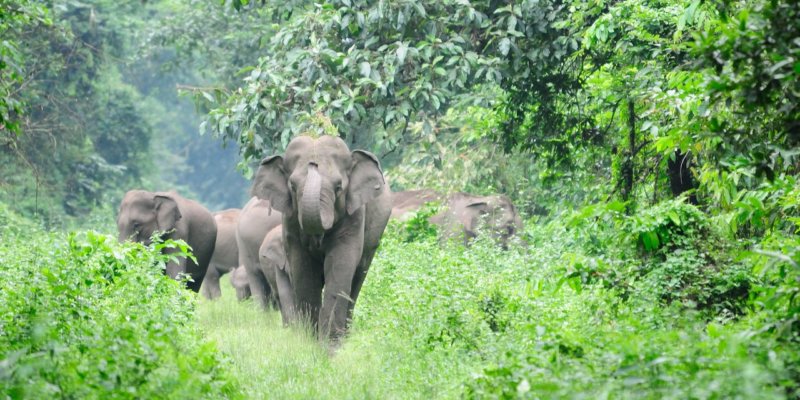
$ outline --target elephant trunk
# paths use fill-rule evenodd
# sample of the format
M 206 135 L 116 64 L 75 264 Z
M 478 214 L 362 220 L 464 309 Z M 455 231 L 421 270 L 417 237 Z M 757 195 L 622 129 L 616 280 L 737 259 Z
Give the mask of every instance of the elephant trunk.
M 321 199 L 322 195 L 322 178 L 315 163 L 310 163 L 309 166 L 300 206 L 299 220 L 302 230 L 309 234 L 316 235 L 321 234 L 332 227 L 333 223 L 333 218 L 329 217 L 333 213 L 324 212 Z

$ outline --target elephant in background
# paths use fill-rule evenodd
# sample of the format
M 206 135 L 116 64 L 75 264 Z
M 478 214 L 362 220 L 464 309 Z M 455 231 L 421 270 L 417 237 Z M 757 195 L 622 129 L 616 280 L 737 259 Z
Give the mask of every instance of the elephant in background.
M 430 222 L 442 227 L 446 237 L 453 237 L 462 236 L 465 246 L 478 235 L 479 230 L 484 230 L 492 234 L 499 242 L 503 248 L 507 250 L 510 239 L 524 228 L 522 220 L 516 208 L 508 197 L 504 195 L 479 196 L 460 192 L 448 196 L 445 210 L 431 217 Z
M 246 272 L 250 291 L 257 304 L 266 310 L 271 306 L 277 309 L 279 307 L 277 295 L 272 292 L 266 276 L 262 273 L 259 258 L 259 250 L 268 232 L 277 226 L 281 224 L 282 218 L 281 213 L 271 209 L 269 201 L 253 197 L 248 202 L 242 210 L 239 219 L 236 231 L 236 240 L 239 252 L 238 257 L 239 265 L 243 266 Z
M 363 283 L 391 213 L 391 197 L 378 160 L 373 154 L 360 150 L 350 151 L 342 139 L 332 136 L 315 137 L 301 136 L 290 141 L 283 156 L 275 155 L 263 159 L 255 175 L 252 194 L 260 198 L 270 200 L 271 206 L 283 214 L 283 237 L 296 304 L 296 311 L 316 328 L 320 339 L 330 338 L 331 349 L 335 348 L 345 333 Z
M 418 210 L 427 203 L 442 200 L 443 196 L 437 192 L 429 189 L 414 190 L 395 192 L 391 194 L 392 205 L 391 218 L 397 219 L 402 221 L 408 218 L 410 213 Z
M 239 265 L 238 256 L 238 247 L 236 241 L 236 228 L 241 210 L 237 209 L 229 209 L 212 213 L 217 227 L 217 232 L 213 255 L 210 261 L 201 289 L 201 293 L 208 299 L 215 299 L 221 297 L 220 277 L 230 272 Z
M 277 297 L 284 325 L 287 325 L 293 322 L 294 316 L 295 299 L 288 271 L 288 262 L 285 251 L 283 239 L 283 230 L 281 224 L 268 232 L 259 250 L 259 255 L 261 271 L 270 286 L 273 296 Z
M 236 268 L 231 272 L 231 276 L 230 280 L 232 285 L 236 291 L 236 296 L 239 301 L 245 300 L 251 297 L 251 292 L 248 278 L 246 269 L 242 266 Z
M 214 218 L 208 210 L 197 202 L 184 198 L 175 192 L 152 192 L 140 190 L 133 190 L 126 193 L 121 202 L 117 220 L 120 241 L 131 240 L 149 245 L 154 231 L 163 232 L 161 237 L 165 239 L 181 239 L 189 245 L 197 262 L 183 257 L 167 263 L 165 273 L 175 280 L 182 274 L 188 274 L 191 279 L 187 284 L 188 288 L 195 292 L 199 291 L 213 253 L 217 230 Z M 165 253 L 174 253 L 177 249 L 164 249 Z

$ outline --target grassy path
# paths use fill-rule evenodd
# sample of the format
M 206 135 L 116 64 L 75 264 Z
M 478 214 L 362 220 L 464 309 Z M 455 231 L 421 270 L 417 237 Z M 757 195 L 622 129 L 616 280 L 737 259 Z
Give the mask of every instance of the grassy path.
M 234 371 L 241 383 L 248 398 L 313 399 L 408 398 L 411 394 L 387 393 L 393 390 L 383 384 L 388 381 L 381 376 L 381 370 L 376 367 L 374 349 L 366 348 L 358 335 L 354 335 L 334 357 L 329 357 L 324 349 L 305 331 L 299 328 L 283 328 L 278 312 L 261 312 L 251 301 L 239 303 L 228 283 L 227 278 L 223 278 L 223 297 L 215 301 L 201 300 L 198 309 L 198 319 L 207 336 L 217 342 L 219 348 L 231 358 Z

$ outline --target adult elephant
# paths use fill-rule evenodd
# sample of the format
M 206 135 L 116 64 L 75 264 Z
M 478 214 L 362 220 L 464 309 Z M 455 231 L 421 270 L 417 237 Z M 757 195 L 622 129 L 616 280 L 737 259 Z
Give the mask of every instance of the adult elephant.
M 394 192 L 391 195 L 392 203 L 391 218 L 402 220 L 407 219 L 410 213 L 418 210 L 426 204 L 430 202 L 438 201 L 442 200 L 442 195 L 435 191 L 428 189 L 413 190 Z
M 266 310 L 272 307 L 279 308 L 277 295 L 273 293 L 266 276 L 262 273 L 259 258 L 259 250 L 268 232 L 277 226 L 281 224 L 282 218 L 281 213 L 271 209 L 269 201 L 252 197 L 242 210 L 240 216 L 236 231 L 236 240 L 239 252 L 238 260 L 240 265 L 245 268 L 250 291 L 257 304 Z
M 508 248 L 509 241 L 523 229 L 522 220 L 516 208 L 508 197 L 504 195 L 479 196 L 466 193 L 454 193 L 448 197 L 445 209 L 430 218 L 430 222 L 442 227 L 446 237 L 454 237 L 461 236 L 465 245 L 475 238 L 481 230 L 491 233 L 499 242 L 504 249 Z
M 220 278 L 234 269 L 239 265 L 239 258 L 238 247 L 236 241 L 236 228 L 241 210 L 239 209 L 229 209 L 212 213 L 217 227 L 217 232 L 213 255 L 210 261 L 201 289 L 201 293 L 208 299 L 215 299 L 221 297 Z
M 259 255 L 261 271 L 269 284 L 271 290 L 274 297 L 277 297 L 282 318 L 284 325 L 287 325 L 293 321 L 294 317 L 295 298 L 288 271 L 288 262 L 284 246 L 282 225 L 279 225 L 268 232 L 259 250 Z
M 377 158 L 371 153 L 360 150 L 350 151 L 344 141 L 338 137 L 324 136 L 317 139 L 305 136 L 294 138 L 288 145 L 284 156 L 276 155 L 265 158 L 257 171 L 252 191 L 255 196 L 269 200 L 273 208 L 283 213 L 283 240 L 289 263 L 289 273 L 298 311 L 316 327 L 320 339 L 329 338 L 334 348 L 345 333 L 361 288 L 391 213 L 390 194 Z
M 239 301 L 245 300 L 251 297 L 251 293 L 246 269 L 242 266 L 236 268 L 231 272 L 231 276 L 230 281 L 236 292 L 236 296 Z
M 198 292 L 202 283 L 213 252 L 217 231 L 216 224 L 212 215 L 206 208 L 194 201 L 184 198 L 175 192 L 152 192 L 140 190 L 133 190 L 126 193 L 121 203 L 117 220 L 120 241 L 131 239 L 149 246 L 153 232 L 161 232 L 162 239 L 180 239 L 186 242 L 191 248 L 196 261 L 182 257 L 167 263 L 165 273 L 174 280 L 184 273 L 192 279 L 186 284 L 193 292 Z M 165 253 L 175 253 L 177 249 L 164 249 Z

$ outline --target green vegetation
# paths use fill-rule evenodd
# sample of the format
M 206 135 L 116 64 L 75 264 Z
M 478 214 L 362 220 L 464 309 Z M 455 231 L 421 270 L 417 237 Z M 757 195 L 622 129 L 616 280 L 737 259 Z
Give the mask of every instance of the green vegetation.
M 607 244 L 628 254 L 619 257 L 605 256 L 583 238 L 587 235 L 618 237 L 616 226 L 567 229 L 560 222 L 529 226 L 530 250 L 500 251 L 487 239 L 466 250 L 457 246 L 440 247 L 435 237 L 409 242 L 404 240 L 409 225 L 393 224 L 382 245 L 357 308 L 352 334 L 343 348 L 332 359 L 302 330 L 281 328 L 278 312 L 260 313 L 251 303 L 237 304 L 230 289 L 219 302 L 202 302 L 199 314 L 201 326 L 235 360 L 234 369 L 249 397 L 318 398 L 728 398 L 779 399 L 797 395 L 798 351 L 785 335 L 771 329 L 771 314 L 736 290 L 745 281 L 756 293 L 773 285 L 729 260 L 710 267 L 680 253 L 692 251 L 693 242 L 674 237 L 668 244 L 678 256 L 659 263 L 648 260 L 635 232 Z M 649 210 L 656 221 L 659 213 L 671 221 L 673 212 L 687 219 L 684 237 L 698 234 L 687 226 L 706 223 L 691 206 L 677 205 Z M 701 285 L 716 295 L 701 300 L 696 297 Z M 691 284 L 682 285 L 665 277 L 693 277 Z M 691 213 L 702 220 L 690 220 Z
M 0 0 L 0 398 L 225 398 L 800 398 L 800 99 L 800 2 L 784 0 L 551 0 L 503 2 L 495 0 L 174 1 L 129 2 Z M 507 194 L 524 214 L 526 247 L 500 251 L 483 238 L 468 249 L 440 242 L 428 218 L 436 208 L 424 209 L 406 222 L 390 225 L 360 297 L 351 334 L 338 354 L 330 358 L 305 331 L 281 328 L 278 316 L 235 301 L 227 284 L 221 302 L 200 302 L 161 275 L 159 250 L 114 242 L 114 211 L 125 189 L 177 189 L 213 209 L 243 206 L 254 160 L 282 151 L 293 135 L 339 133 L 352 147 L 370 150 L 378 156 L 393 188 Z M 59 232 L 78 225 L 94 231 Z
M 0 273 L 0 365 L 0 393 L 5 398 L 19 399 L 70 398 L 227 398 L 237 396 L 237 383 L 229 373 L 228 363 L 213 343 L 203 338 L 195 324 L 193 295 L 182 289 L 179 283 L 165 277 L 161 271 L 166 260 L 160 253 L 161 247 L 180 245 L 167 242 L 149 249 L 133 244 L 119 245 L 114 237 L 91 231 L 66 234 L 47 233 L 10 212 L 4 205 L 0 210 L 0 264 L 4 266 Z

